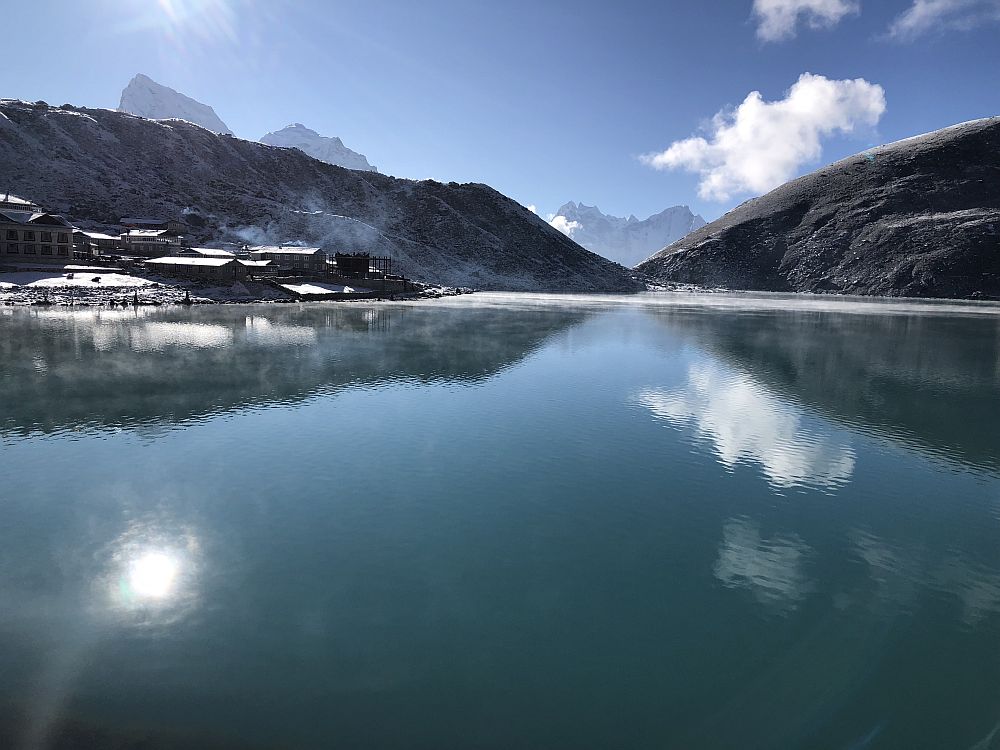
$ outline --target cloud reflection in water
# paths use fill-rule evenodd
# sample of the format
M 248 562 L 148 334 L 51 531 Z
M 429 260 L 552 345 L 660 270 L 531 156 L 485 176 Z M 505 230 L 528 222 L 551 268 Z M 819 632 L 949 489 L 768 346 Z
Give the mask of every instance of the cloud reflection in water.
M 758 525 L 746 519 L 734 518 L 725 523 L 714 572 L 717 579 L 730 588 L 742 587 L 750 591 L 760 603 L 782 609 L 792 609 L 814 586 L 804 571 L 804 562 L 811 550 L 797 535 L 777 535 L 763 539 Z
M 851 479 L 855 464 L 855 455 L 850 445 L 828 436 L 818 434 L 806 425 L 804 410 L 783 401 L 745 374 L 730 372 L 716 365 L 697 364 L 690 368 L 686 387 L 674 390 L 645 389 L 635 396 L 635 401 L 648 409 L 654 417 L 677 426 L 694 425 L 699 437 L 710 441 L 720 463 L 731 470 L 740 462 L 751 461 L 759 465 L 769 483 L 776 487 L 812 486 L 826 488 L 838 487 Z

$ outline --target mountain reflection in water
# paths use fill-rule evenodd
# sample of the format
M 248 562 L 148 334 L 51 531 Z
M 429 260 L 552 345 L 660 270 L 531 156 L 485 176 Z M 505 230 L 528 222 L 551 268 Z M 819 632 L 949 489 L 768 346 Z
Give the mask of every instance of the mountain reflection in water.
M 696 418 L 701 431 L 717 435 L 720 429 L 704 423 L 720 410 L 712 408 L 711 402 L 745 393 L 761 407 L 757 411 L 776 419 L 774 404 L 814 414 L 846 429 L 876 434 L 918 448 L 933 457 L 995 472 L 1000 471 L 1000 427 L 991 415 L 1000 413 L 1000 314 L 962 315 L 931 307 L 920 314 L 902 314 L 886 304 L 869 304 L 848 314 L 803 310 L 790 303 L 787 309 L 765 309 L 737 315 L 699 315 L 672 306 L 653 309 L 648 313 L 669 331 L 712 356 L 713 366 L 691 373 L 688 389 L 710 390 L 712 396 L 698 399 L 703 414 Z M 820 481 L 830 468 L 815 473 Z M 759 447 L 771 438 L 752 441 Z M 678 394 L 672 394 L 671 403 L 677 405 Z M 735 421 L 733 409 L 723 410 Z M 730 448 L 740 454 L 740 445 Z
M 0 382 L 5 409 L 0 414 L 0 431 L 20 432 L 95 429 L 177 424 L 224 411 L 300 401 L 322 391 L 394 381 L 475 383 L 493 375 L 530 354 L 552 336 L 586 319 L 586 311 L 550 310 L 514 321 L 494 311 L 474 308 L 442 311 L 419 307 L 380 307 L 274 305 L 266 307 L 223 306 L 211 309 L 139 308 L 135 311 L 94 309 L 8 310 L 0 320 Z

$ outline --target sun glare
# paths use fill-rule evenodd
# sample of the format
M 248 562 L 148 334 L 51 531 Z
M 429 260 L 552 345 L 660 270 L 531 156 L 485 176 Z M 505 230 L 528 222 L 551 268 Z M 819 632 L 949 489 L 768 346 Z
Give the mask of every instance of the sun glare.
M 179 565 L 176 559 L 162 552 L 149 552 L 134 560 L 129 568 L 128 579 L 131 590 L 137 597 L 152 599 L 163 599 L 172 593 L 177 576 Z

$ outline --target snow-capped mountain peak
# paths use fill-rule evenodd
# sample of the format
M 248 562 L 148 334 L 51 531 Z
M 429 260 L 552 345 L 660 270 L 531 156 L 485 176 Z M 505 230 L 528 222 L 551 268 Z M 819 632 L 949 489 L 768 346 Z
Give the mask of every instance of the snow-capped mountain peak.
M 217 133 L 233 134 L 215 112 L 212 107 L 197 101 L 171 88 L 162 85 L 141 73 L 133 77 L 122 93 L 118 110 L 150 119 L 181 119 L 195 124 Z
M 339 137 L 325 137 L 300 123 L 294 123 L 282 129 L 265 135 L 259 141 L 268 145 L 298 149 L 318 160 L 331 164 L 357 170 L 368 171 L 378 171 L 368 161 L 365 156 L 346 147 Z
M 558 228 L 569 228 L 570 235 L 577 243 L 594 252 L 628 267 L 632 267 L 672 243 L 705 224 L 704 219 L 690 211 L 689 206 L 674 206 L 641 221 L 631 214 L 626 218 L 606 215 L 597 207 L 571 201 L 560 207 L 551 223 Z

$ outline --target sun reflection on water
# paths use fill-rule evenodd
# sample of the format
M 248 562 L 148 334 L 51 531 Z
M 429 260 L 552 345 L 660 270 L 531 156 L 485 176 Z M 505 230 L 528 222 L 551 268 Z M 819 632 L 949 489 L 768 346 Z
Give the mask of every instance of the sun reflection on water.
M 133 560 L 129 568 L 125 581 L 128 591 L 135 597 L 141 599 L 164 599 L 173 593 L 179 568 L 179 561 L 168 553 L 160 551 L 150 551 Z
M 194 609 L 199 597 L 200 546 L 195 535 L 185 530 L 164 531 L 140 523 L 108 545 L 108 562 L 100 583 L 109 598 L 108 605 L 116 617 L 133 624 L 150 625 L 167 625 L 178 621 Z

